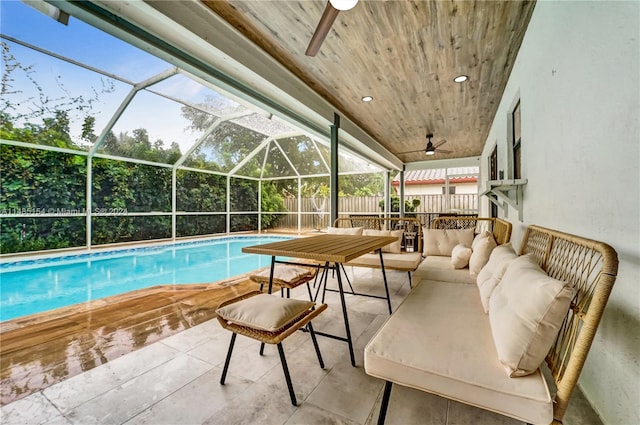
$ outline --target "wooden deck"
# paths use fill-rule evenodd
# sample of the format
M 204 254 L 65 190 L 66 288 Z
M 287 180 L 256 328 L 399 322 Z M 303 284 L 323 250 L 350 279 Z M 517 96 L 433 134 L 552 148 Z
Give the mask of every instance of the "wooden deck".
M 0 402 L 2 406 L 145 346 L 161 339 L 202 323 L 215 317 L 215 310 L 221 302 L 247 292 L 257 289 L 257 285 L 244 276 L 234 280 L 210 284 L 176 285 L 158 286 L 112 297 L 0 323 L 0 373 L 1 387 Z

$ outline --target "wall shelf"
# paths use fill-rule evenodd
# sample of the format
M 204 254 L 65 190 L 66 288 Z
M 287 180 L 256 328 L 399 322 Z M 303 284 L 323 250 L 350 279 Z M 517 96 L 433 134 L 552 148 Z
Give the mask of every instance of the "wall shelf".
M 523 194 L 522 190 L 523 186 L 527 184 L 527 179 L 508 179 L 506 180 L 490 180 L 486 181 L 485 190 L 480 193 L 480 196 L 487 196 L 490 201 L 503 210 L 505 214 L 505 218 L 508 218 L 508 206 L 510 206 L 518 211 L 518 219 L 522 222 L 523 206 Z

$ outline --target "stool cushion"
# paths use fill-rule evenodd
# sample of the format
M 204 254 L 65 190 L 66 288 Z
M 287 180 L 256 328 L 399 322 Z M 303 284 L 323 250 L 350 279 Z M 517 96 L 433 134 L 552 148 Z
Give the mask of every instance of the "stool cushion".
M 311 309 L 315 305 L 313 302 L 294 299 L 288 299 L 266 294 L 260 294 L 255 296 L 227 305 L 216 310 L 216 313 L 222 318 L 228 322 L 270 332 L 276 332 L 290 324 L 298 317 L 307 310 Z
M 306 268 L 283 264 L 275 264 L 273 283 L 279 286 L 296 286 L 297 284 L 306 282 L 312 279 L 315 275 L 315 270 L 306 269 Z M 270 267 L 268 267 L 255 274 L 251 275 L 250 279 L 255 282 L 261 284 L 268 284 L 270 276 Z

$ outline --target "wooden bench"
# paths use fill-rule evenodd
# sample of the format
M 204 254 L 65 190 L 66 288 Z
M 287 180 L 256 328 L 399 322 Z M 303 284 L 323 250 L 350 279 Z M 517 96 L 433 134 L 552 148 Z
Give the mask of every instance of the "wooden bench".
M 422 226 L 420 220 L 413 218 L 384 217 L 372 215 L 341 217 L 337 218 L 334 223 L 334 228 L 342 229 L 347 228 L 361 228 L 363 235 L 373 235 L 377 236 L 386 235 L 398 236 L 398 245 L 394 247 L 389 246 L 382 249 L 385 270 L 393 270 L 407 272 L 409 279 L 409 285 L 412 286 L 411 273 L 415 271 L 422 261 Z M 376 252 L 358 257 L 344 265 L 359 267 L 380 268 L 380 259 Z

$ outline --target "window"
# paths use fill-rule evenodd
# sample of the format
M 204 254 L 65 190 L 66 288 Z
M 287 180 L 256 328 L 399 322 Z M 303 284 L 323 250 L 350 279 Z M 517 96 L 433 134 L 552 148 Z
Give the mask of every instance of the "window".
M 496 145 L 493 150 L 489 158 L 489 180 L 497 180 L 498 178 L 498 156 L 497 145 Z
M 489 158 L 489 180 L 498 180 L 498 155 L 497 142 Z M 490 217 L 498 217 L 498 208 L 496 204 L 490 201 Z
M 512 140 L 513 144 L 512 148 L 513 158 L 513 179 L 519 179 L 522 177 L 521 170 L 521 124 L 520 101 L 518 101 L 512 113 Z
M 456 187 L 454 186 L 449 186 L 449 195 L 455 195 L 456 193 Z M 445 195 L 446 193 L 446 188 L 444 185 L 442 188 L 442 194 Z

